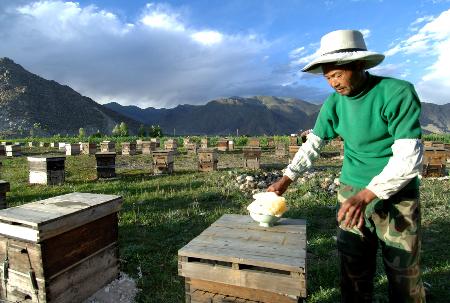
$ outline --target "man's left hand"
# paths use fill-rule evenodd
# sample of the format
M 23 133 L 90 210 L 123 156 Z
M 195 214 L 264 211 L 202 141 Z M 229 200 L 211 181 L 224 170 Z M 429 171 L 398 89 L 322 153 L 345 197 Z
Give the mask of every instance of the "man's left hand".
M 366 206 L 374 199 L 376 198 L 376 195 L 371 191 L 367 189 L 363 189 L 355 195 L 351 197 L 342 203 L 338 213 L 338 222 L 344 220 L 343 225 L 344 227 L 351 228 L 356 225 L 360 230 L 364 223 L 364 215 Z

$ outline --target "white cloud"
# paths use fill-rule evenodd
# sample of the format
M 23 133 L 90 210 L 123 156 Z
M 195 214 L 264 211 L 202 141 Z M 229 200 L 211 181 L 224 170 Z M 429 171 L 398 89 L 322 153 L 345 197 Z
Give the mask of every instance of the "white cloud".
M 9 57 L 32 72 L 67 85 L 99 102 L 117 101 L 123 104 L 132 104 L 142 106 L 171 107 L 181 103 L 199 104 L 220 96 L 263 94 L 278 94 L 282 91 L 295 94 L 317 96 L 318 90 L 295 86 L 281 89 L 280 83 L 286 83 L 286 73 L 275 73 L 268 57 L 272 44 L 254 33 L 248 36 L 227 34 L 210 29 L 194 28 L 182 19 L 182 14 L 171 7 L 152 4 L 146 6 L 136 21 L 122 21 L 118 15 L 94 6 L 83 6 L 75 2 L 58 1 L 18 1 L 16 5 L 0 6 L 0 57 Z
M 192 34 L 191 37 L 196 41 L 202 44 L 207 45 L 212 45 L 220 43 L 223 39 L 223 35 L 220 33 L 216 31 L 212 31 L 208 30 L 209 31 L 200 31 Z
M 427 16 L 416 19 L 413 23 L 414 26 L 422 24 L 413 35 L 401 41 L 385 52 L 386 56 L 402 55 L 411 56 L 418 56 L 430 60 L 434 63 L 424 70 L 420 80 L 417 84 L 417 89 L 420 96 L 423 101 L 438 103 L 450 103 L 450 78 L 448 74 L 450 67 L 450 9 L 443 12 L 437 17 Z
M 361 29 L 360 31 L 362 34 L 364 38 L 364 39 L 368 39 L 370 37 L 371 31 L 368 29 Z

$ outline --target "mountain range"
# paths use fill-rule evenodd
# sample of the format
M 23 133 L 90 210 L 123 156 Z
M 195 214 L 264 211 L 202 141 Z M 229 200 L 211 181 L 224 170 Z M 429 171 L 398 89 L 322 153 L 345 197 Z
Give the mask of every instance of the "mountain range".
M 124 122 L 128 125 L 131 134 L 136 134 L 140 125 L 159 125 L 166 135 L 263 135 L 288 134 L 302 130 L 312 128 L 321 106 L 298 99 L 267 96 L 219 98 L 202 105 L 182 105 L 169 109 L 158 109 L 150 107 L 143 109 L 136 106 L 123 106 L 115 102 L 102 105 L 87 97 L 83 96 L 71 88 L 51 80 L 47 80 L 26 70 L 8 58 L 0 58 L 0 137 L 28 136 L 32 131 L 35 135 L 46 136 L 58 134 L 77 135 L 79 128 L 83 128 L 88 135 L 99 131 L 105 134 L 110 134 L 115 125 Z M 450 104 L 440 105 L 422 102 L 422 111 L 421 122 L 424 132 L 450 132 Z

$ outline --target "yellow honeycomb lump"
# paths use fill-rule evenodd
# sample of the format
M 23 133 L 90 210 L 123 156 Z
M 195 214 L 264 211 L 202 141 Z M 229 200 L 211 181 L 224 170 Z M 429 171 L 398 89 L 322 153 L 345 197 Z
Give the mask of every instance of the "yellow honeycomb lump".
M 268 215 L 273 215 L 279 217 L 283 216 L 283 213 L 287 211 L 287 206 L 286 201 L 284 197 L 279 196 L 272 192 L 264 192 L 253 195 L 254 201 L 246 208 L 251 212 L 259 214 Z

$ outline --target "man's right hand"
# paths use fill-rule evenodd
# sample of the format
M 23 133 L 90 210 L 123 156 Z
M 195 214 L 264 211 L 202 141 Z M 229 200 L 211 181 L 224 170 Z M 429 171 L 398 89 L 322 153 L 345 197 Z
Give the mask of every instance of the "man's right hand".
M 284 176 L 269 186 L 267 190 L 269 192 L 274 192 L 278 195 L 281 196 L 287 189 L 289 185 L 293 182 L 289 177 L 285 176 Z

